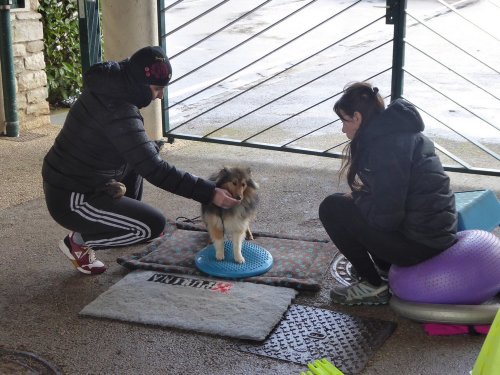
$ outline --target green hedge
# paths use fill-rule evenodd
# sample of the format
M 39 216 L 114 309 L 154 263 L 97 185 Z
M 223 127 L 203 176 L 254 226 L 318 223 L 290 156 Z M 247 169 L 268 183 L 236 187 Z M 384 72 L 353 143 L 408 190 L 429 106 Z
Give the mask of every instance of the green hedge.
M 79 24 L 77 2 L 76 0 L 40 0 L 38 10 L 42 16 L 43 29 L 44 35 L 44 51 L 48 84 L 49 102 L 52 106 L 69 106 L 76 98 L 80 94 L 82 86 L 82 77 L 81 58 L 79 42 Z

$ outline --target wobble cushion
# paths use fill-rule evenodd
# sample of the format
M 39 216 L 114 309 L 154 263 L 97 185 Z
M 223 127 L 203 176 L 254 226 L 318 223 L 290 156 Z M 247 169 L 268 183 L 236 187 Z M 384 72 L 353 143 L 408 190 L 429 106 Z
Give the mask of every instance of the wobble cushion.
M 458 241 L 452 246 L 440 254 L 428 260 L 413 266 L 405 267 L 393 265 L 389 272 L 389 283 L 393 294 L 405 301 L 425 303 L 450 304 L 480 304 L 495 296 L 500 290 L 500 240 L 492 233 L 481 230 L 465 230 L 457 233 Z
M 256 244 L 251 242 L 243 241 L 242 246 L 242 254 L 245 259 L 245 263 L 239 264 L 234 261 L 233 250 L 233 242 L 227 239 L 224 243 L 224 260 L 218 261 L 215 257 L 215 248 L 212 243 L 197 253 L 195 260 L 196 267 L 202 272 L 211 276 L 234 279 L 245 278 L 260 275 L 265 273 L 271 269 L 273 265 L 273 257 L 267 250 Z

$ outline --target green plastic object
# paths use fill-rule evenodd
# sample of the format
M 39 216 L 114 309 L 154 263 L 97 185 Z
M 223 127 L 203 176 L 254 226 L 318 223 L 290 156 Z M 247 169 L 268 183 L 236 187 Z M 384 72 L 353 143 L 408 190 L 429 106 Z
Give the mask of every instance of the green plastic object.
M 330 362 L 324 358 L 320 360 L 316 360 L 311 363 L 308 363 L 307 365 L 309 369 L 307 372 L 301 372 L 300 375 L 345 375 L 341 371 Z
M 475 363 L 471 375 L 493 375 L 497 374 L 500 367 L 500 308 L 497 312 L 492 324 Z

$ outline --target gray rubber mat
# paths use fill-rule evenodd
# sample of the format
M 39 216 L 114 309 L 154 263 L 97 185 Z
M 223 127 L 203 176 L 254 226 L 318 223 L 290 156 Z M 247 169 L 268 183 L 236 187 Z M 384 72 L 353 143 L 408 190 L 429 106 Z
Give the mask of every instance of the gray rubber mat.
M 371 355 L 380 347 L 396 328 L 396 323 L 375 319 L 360 318 L 328 310 L 299 305 L 291 305 L 284 317 L 266 340 L 261 345 L 249 344 L 238 344 L 238 349 L 242 351 L 305 365 L 316 359 L 326 358 L 346 375 L 358 374 L 365 366 Z

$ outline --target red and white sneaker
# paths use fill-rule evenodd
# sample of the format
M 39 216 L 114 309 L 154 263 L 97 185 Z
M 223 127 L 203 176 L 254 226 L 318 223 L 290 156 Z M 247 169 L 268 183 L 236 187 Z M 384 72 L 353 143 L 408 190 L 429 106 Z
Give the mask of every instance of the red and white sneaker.
M 100 261 L 96 259 L 94 250 L 89 247 L 76 244 L 72 239 L 73 233 L 72 233 L 59 242 L 59 248 L 72 262 L 74 267 L 81 272 L 85 274 L 100 274 L 106 271 L 107 267 Z

